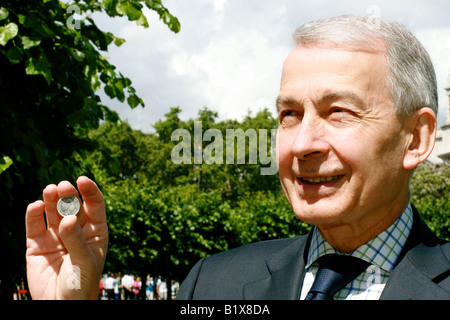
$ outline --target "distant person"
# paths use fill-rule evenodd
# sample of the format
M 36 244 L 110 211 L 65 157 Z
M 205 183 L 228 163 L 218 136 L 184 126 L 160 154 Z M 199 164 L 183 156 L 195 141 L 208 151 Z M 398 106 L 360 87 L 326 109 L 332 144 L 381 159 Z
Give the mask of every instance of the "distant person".
M 127 274 L 126 273 L 122 279 L 122 286 L 124 293 L 124 300 L 130 300 L 134 299 L 134 280 L 133 276 Z
M 137 277 L 133 284 L 134 300 L 140 299 L 140 297 L 139 296 L 142 284 L 141 279 L 140 277 Z
M 153 276 L 152 278 L 149 274 L 146 281 L 146 300 L 154 300 L 154 295 L 153 280 Z
M 159 288 L 158 291 L 159 299 L 162 300 L 167 300 L 167 294 L 168 290 L 167 288 L 167 284 L 166 280 L 162 279 L 161 280 L 161 281 L 158 288 Z
M 114 288 L 115 300 L 121 300 L 121 295 L 122 289 L 121 278 L 122 277 L 118 276 L 116 278 L 116 283 Z
M 111 273 L 108 273 L 108 275 L 105 281 L 105 288 L 108 299 L 109 300 L 115 300 L 115 295 L 114 291 L 116 284 L 116 280 L 112 275 Z

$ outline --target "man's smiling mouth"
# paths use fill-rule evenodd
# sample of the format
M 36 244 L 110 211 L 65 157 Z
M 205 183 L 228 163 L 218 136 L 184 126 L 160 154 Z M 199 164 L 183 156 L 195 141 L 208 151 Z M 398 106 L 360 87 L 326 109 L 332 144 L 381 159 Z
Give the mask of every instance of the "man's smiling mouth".
M 337 175 L 337 176 L 319 177 L 309 178 L 305 177 L 301 177 L 298 179 L 302 182 L 307 182 L 313 184 L 315 184 L 329 182 L 342 178 L 345 175 Z

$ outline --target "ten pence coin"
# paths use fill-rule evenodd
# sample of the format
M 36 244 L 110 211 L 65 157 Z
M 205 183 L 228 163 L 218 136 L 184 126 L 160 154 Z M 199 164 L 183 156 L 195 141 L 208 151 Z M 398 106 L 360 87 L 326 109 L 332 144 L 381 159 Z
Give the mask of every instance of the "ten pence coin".
M 64 216 L 75 215 L 79 212 L 80 208 L 80 202 L 77 197 L 70 195 L 68 196 L 64 196 L 59 199 L 57 205 L 57 210 L 60 215 L 64 217 Z

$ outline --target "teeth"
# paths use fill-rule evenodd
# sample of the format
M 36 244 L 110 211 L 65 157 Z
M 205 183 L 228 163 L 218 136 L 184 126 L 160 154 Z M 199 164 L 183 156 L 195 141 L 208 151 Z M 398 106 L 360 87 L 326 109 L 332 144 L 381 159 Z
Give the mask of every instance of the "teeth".
M 301 178 L 302 180 L 310 183 L 314 183 L 329 182 L 335 180 L 336 180 L 342 177 L 344 175 L 339 175 L 337 176 L 329 177 L 325 177 L 307 178 Z

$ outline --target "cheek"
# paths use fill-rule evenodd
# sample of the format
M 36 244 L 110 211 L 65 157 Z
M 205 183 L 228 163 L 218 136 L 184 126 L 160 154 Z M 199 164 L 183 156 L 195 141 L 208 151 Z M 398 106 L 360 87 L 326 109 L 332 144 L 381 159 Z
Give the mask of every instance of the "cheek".
M 338 133 L 328 135 L 329 139 L 328 140 L 329 144 L 333 151 L 337 156 L 342 164 L 349 166 L 352 171 L 356 170 L 359 167 L 364 165 L 368 161 L 370 156 L 369 152 L 372 148 L 370 139 L 362 138 L 361 132 L 349 130 L 347 131 L 342 131 Z
M 373 184 L 382 186 L 387 189 L 386 183 L 379 184 L 380 180 L 389 181 L 393 179 L 402 164 L 402 156 L 398 134 L 387 135 L 381 132 L 375 135 L 369 130 L 349 130 L 346 132 L 342 132 L 338 135 L 329 135 L 333 139 L 330 143 L 342 163 L 351 170 L 351 177 L 354 187 L 362 190 L 368 188 L 373 188 Z
M 293 161 L 292 147 L 293 139 L 290 135 L 279 129 L 277 136 L 277 161 L 278 161 L 280 177 L 284 177 L 287 173 L 291 172 Z
M 348 197 L 364 198 L 366 193 L 373 189 L 372 185 L 378 178 L 378 171 L 383 169 L 384 165 L 380 164 L 380 157 L 382 157 L 376 144 L 375 140 L 371 139 L 361 132 L 356 130 L 350 130 L 338 134 L 330 135 L 329 143 L 340 164 L 345 170 L 348 175 L 348 183 L 345 189 L 345 196 Z

